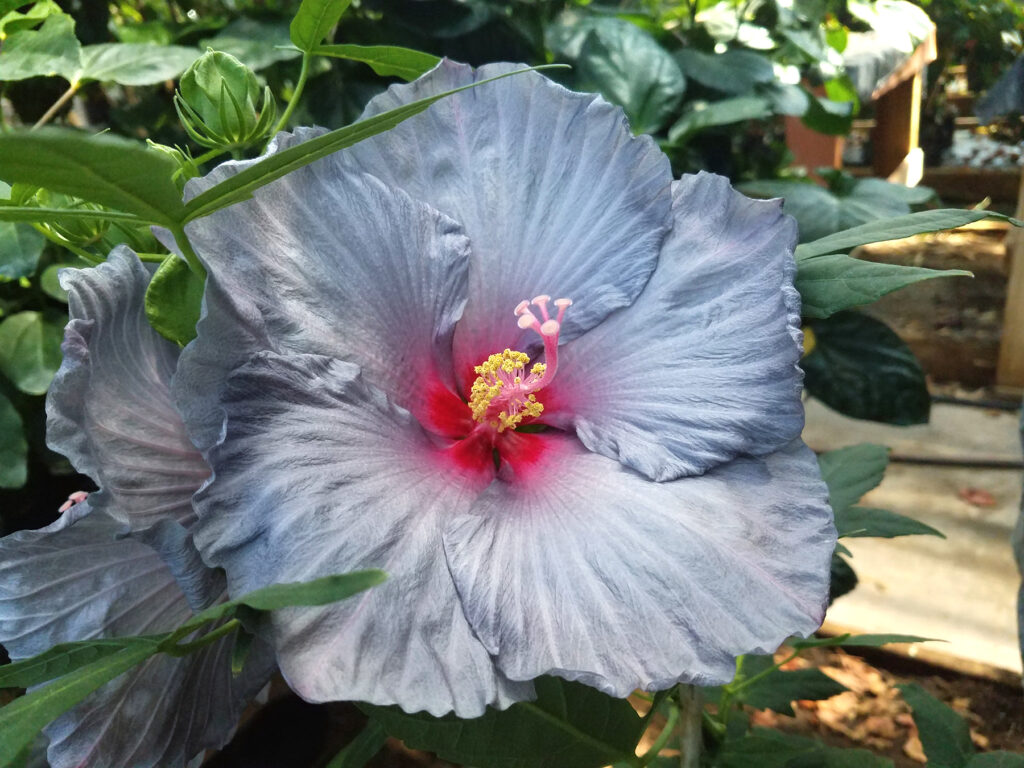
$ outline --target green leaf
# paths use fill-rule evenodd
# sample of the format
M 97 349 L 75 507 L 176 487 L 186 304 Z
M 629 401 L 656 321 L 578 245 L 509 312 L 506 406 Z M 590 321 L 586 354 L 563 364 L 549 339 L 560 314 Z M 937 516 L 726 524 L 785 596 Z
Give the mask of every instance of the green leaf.
M 13 279 L 28 276 L 34 273 L 46 239 L 32 227 L 19 223 L 0 221 L 0 276 Z
M 154 635 L 156 636 L 95 639 L 59 644 L 42 653 L 22 661 L 0 666 L 0 688 L 27 688 L 62 676 L 126 649 L 138 646 L 154 647 L 159 645 L 168 635 Z
M 170 254 L 161 264 L 152 278 L 146 292 L 145 301 L 145 312 L 150 324 L 164 337 L 182 346 L 196 337 L 196 325 L 199 319 L 204 286 L 203 278 L 191 271 L 186 261 L 175 254 Z
M 299 8 L 289 27 L 290 39 L 300 49 L 307 52 L 312 52 L 324 39 L 337 23 L 350 4 L 352 0 L 302 0 Z
M 836 313 L 828 318 L 813 321 L 810 326 L 814 333 L 815 347 L 802 361 L 807 392 L 846 416 L 898 425 L 907 425 L 927 422 L 930 408 L 930 398 L 923 370 L 909 347 L 883 323 L 856 312 Z
M 808 110 L 800 119 L 809 128 L 822 134 L 842 136 L 850 132 L 853 118 L 853 105 L 848 102 L 837 102 L 817 97 L 813 94 L 809 94 Z
M 41 311 L 24 311 L 5 318 L 0 324 L 0 371 L 22 392 L 35 395 L 45 394 L 53 377 L 61 363 L 61 343 L 63 335 L 61 326 L 46 319 Z
M 964 768 L 975 751 L 971 739 L 967 722 L 950 708 L 916 684 L 910 683 L 897 686 L 913 711 L 913 716 L 928 763 L 931 768 Z
M 830 574 L 829 603 L 833 602 L 840 597 L 852 591 L 857 585 L 859 580 L 854 570 L 845 559 L 834 552 L 830 562 Z
M 742 49 L 727 50 L 722 53 L 705 53 L 695 48 L 687 47 L 677 51 L 674 56 L 685 76 L 707 87 L 726 93 L 739 95 L 750 92 L 758 85 L 772 83 L 775 79 L 774 68 L 770 59 L 753 51 Z
M 108 134 L 91 135 L 68 129 L 45 128 L 35 131 L 0 134 L 0 178 L 9 183 L 29 183 L 133 214 L 147 222 L 175 226 L 183 218 L 184 210 L 178 190 L 171 178 L 177 168 L 173 160 L 163 153 L 147 149 L 144 144 Z
M 319 45 L 312 51 L 316 55 L 332 57 L 358 61 L 369 65 L 378 76 L 396 76 L 408 81 L 414 80 L 437 65 L 440 60 L 437 56 L 407 48 L 392 46 L 368 46 L 348 44 Z
M 39 286 L 47 295 L 59 301 L 67 303 L 67 291 L 59 284 L 59 273 L 61 269 L 71 268 L 76 269 L 86 268 L 92 265 L 81 259 L 72 262 L 68 262 L 52 264 L 45 269 L 39 279 Z
M 754 96 L 742 96 L 711 102 L 697 101 L 688 103 L 680 119 L 669 129 L 668 138 L 670 144 L 680 144 L 686 142 L 694 134 L 706 128 L 750 120 L 762 119 L 771 116 L 771 106 L 765 98 Z
M 801 311 L 807 317 L 826 318 L 842 310 L 869 304 L 887 294 L 920 281 L 942 277 L 962 276 L 971 277 L 971 273 L 964 270 L 938 270 L 865 261 L 842 254 L 832 254 L 799 261 L 795 284 L 801 295 Z
M 750 734 L 738 739 L 726 742 L 714 764 L 716 768 L 797 768 L 892 768 L 893 762 L 863 749 L 844 749 L 828 746 L 819 741 L 765 728 L 754 728 Z
M 78 79 L 117 83 L 122 85 L 141 86 L 155 84 L 176 78 L 199 56 L 199 50 L 191 47 L 142 43 L 107 43 L 86 46 L 81 49 L 82 68 Z
M 0 488 L 20 488 L 25 484 L 27 477 L 27 444 L 20 415 L 8 398 L 0 392 Z
M 60 76 L 70 81 L 75 77 L 80 65 L 80 45 L 75 35 L 73 18 L 65 14 L 55 14 L 46 18 L 40 30 L 27 29 L 11 34 L 0 49 L 0 81 L 14 81 L 39 76 Z
M 247 606 L 256 610 L 269 611 L 294 606 L 318 606 L 342 600 L 383 582 L 387 575 L 379 570 L 369 569 L 345 574 L 333 575 L 305 582 L 276 584 L 253 591 L 239 598 L 212 606 L 193 617 L 179 629 L 193 629 L 206 623 L 224 618 L 231 614 L 240 606 Z
M 816 668 L 788 671 L 776 669 L 739 692 L 738 698 L 748 705 L 756 709 L 769 709 L 790 716 L 795 714 L 791 704 L 795 700 L 823 700 L 844 692 L 848 689 Z
M 1024 754 L 998 751 L 974 755 L 966 764 L 967 768 L 1024 768 Z
M 888 510 L 854 506 L 836 514 L 836 524 L 839 537 L 862 537 L 891 538 L 909 535 L 931 535 L 945 538 L 944 534 L 932 527 L 914 519 Z
M 880 647 L 890 644 L 905 644 L 925 642 L 935 642 L 934 638 L 928 638 L 911 635 L 893 634 L 869 634 L 857 635 L 846 634 L 829 638 L 813 638 L 792 640 L 788 643 L 794 650 L 818 647 Z
M 9 205 L 0 200 L 0 221 L 51 222 L 82 220 L 80 221 L 123 221 L 138 224 L 146 224 L 144 220 L 134 215 L 117 211 L 82 208 L 69 209 L 45 207 Z
M 598 91 L 608 100 L 623 107 L 634 133 L 653 133 L 663 128 L 681 102 L 686 86 L 685 79 L 676 61 L 649 33 L 622 19 L 606 18 L 596 23 L 584 41 L 575 65 L 577 84 L 584 90 Z
M 121 650 L 94 663 L 78 669 L 52 683 L 18 698 L 0 710 L 0 765 L 6 765 L 13 761 L 42 728 L 106 683 L 155 653 L 157 647 L 155 643 L 135 645 Z
M 251 197 L 253 191 L 298 168 L 305 166 L 325 156 L 389 129 L 424 110 L 437 101 L 453 94 L 510 76 L 549 67 L 534 67 L 521 69 L 428 97 L 366 119 L 293 146 L 262 159 L 192 199 L 186 206 L 186 221 L 208 215 L 219 209 Z
M 865 224 L 798 246 L 796 252 L 797 261 L 823 255 L 847 251 L 861 245 L 898 239 L 920 234 L 956 228 L 988 218 L 1006 221 L 1021 227 L 1024 223 L 998 213 L 978 210 L 940 209 L 911 214 Z
M 389 737 L 382 725 L 375 720 L 371 719 L 355 739 L 351 742 L 329 762 L 326 768 L 364 768 L 374 756 L 380 752 Z
M 820 470 L 828 488 L 830 504 L 837 515 L 856 503 L 866 493 L 879 485 L 883 478 L 888 462 L 889 449 L 884 446 L 864 443 L 824 453 L 818 457 Z
M 295 58 L 302 54 L 292 46 L 287 25 L 283 23 L 263 22 L 246 17 L 242 17 L 230 23 L 215 36 L 200 41 L 200 48 L 204 50 L 208 47 L 232 55 L 252 70 L 258 71 L 278 62 Z
M 537 701 L 519 703 L 503 711 L 488 709 L 481 718 L 463 720 L 450 716 L 435 718 L 425 713 L 407 714 L 396 707 L 360 705 L 371 717 L 379 721 L 390 734 L 400 739 L 409 747 L 434 752 L 443 760 L 486 768 L 598 768 L 617 761 L 633 759 L 636 745 L 643 731 L 643 722 L 627 701 L 612 698 L 590 687 L 549 677 L 536 679 Z

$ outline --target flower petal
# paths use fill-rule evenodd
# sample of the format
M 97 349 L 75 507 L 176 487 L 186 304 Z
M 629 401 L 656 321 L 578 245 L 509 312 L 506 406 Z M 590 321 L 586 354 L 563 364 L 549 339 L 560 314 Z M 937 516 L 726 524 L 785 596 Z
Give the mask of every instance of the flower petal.
M 65 330 L 64 359 L 47 396 L 47 434 L 49 447 L 67 456 L 78 470 L 91 476 L 103 490 L 89 498 L 93 509 L 104 508 L 122 517 L 134 529 L 141 529 L 167 518 L 187 524 L 194 516 L 189 498 L 210 473 L 201 456 L 189 440 L 180 417 L 171 400 L 169 384 L 178 359 L 178 348 L 155 332 L 145 317 L 144 298 L 151 275 L 129 248 L 116 248 L 105 263 L 90 269 L 61 271 L 61 281 L 68 293 L 71 320 Z
M 0 639 L 14 660 L 36 655 L 58 642 L 170 631 L 192 614 L 186 599 L 170 571 L 155 550 L 135 539 L 122 537 L 123 523 L 99 510 L 90 511 L 88 500 L 72 508 L 54 524 L 41 530 L 18 532 L 0 540 Z M 205 748 L 220 746 L 228 739 L 246 702 L 264 685 L 274 667 L 267 651 L 254 648 L 242 676 L 233 679 L 230 665 L 234 637 L 228 637 L 183 659 L 159 655 L 112 681 L 48 726 L 45 731 L 50 740 L 48 756 L 53 768 L 87 765 L 143 768 L 180 766 Z
M 464 617 L 442 554 L 441 519 L 471 502 L 477 483 L 448 474 L 442 456 L 408 412 L 391 404 L 380 391 L 363 382 L 355 365 L 315 355 L 283 356 L 263 352 L 233 374 L 226 389 L 227 435 L 209 454 L 215 478 L 195 499 L 200 516 L 195 539 L 207 562 L 226 569 L 232 595 L 279 582 L 292 582 L 365 568 L 386 570 L 389 581 L 352 599 L 325 607 L 285 609 L 272 614 L 272 636 L 281 669 L 293 690 L 308 701 L 360 700 L 439 715 L 453 711 L 464 717 L 480 716 L 485 706 L 528 697 L 533 687 L 509 684 L 501 678 Z
M 195 379 L 180 383 L 181 404 L 197 441 L 205 448 L 214 442 L 221 426 L 215 401 L 228 372 L 259 350 L 322 353 L 359 364 L 370 381 L 416 413 L 426 410 L 431 389 L 451 385 L 451 337 L 464 305 L 470 243 L 452 219 L 367 175 L 343 170 L 336 155 L 296 171 L 255 193 L 252 199 L 190 223 L 187 232 L 209 271 L 205 311 L 197 339 L 186 354 L 182 373 Z
M 589 684 L 621 698 L 636 688 L 663 689 L 678 681 L 707 685 L 725 683 L 733 676 L 736 655 L 771 652 L 790 634 L 808 635 L 818 627 L 824 613 L 835 530 L 814 455 L 799 441 L 768 457 L 738 459 L 698 477 L 657 484 L 608 459 L 587 451 L 573 438 L 544 435 L 551 443 L 539 461 L 490 486 L 469 512 L 460 514 L 446 529 L 444 539 L 449 565 L 470 624 L 505 674 L 516 681 L 550 673 Z
M 456 334 L 456 362 L 460 375 L 489 355 L 506 347 L 522 349 L 523 332 L 516 325 L 513 310 L 519 302 L 539 294 L 570 297 L 576 302 L 564 325 L 563 340 L 594 326 L 610 312 L 634 301 L 654 268 L 661 243 L 670 224 L 670 164 L 649 136 L 632 137 L 622 110 L 593 94 L 573 93 L 535 72 L 511 77 L 442 99 L 427 111 L 346 150 L 345 157 L 361 168 L 455 218 L 464 226 L 473 246 L 468 305 Z M 410 84 L 396 84 L 370 102 L 362 117 L 369 117 L 419 99 L 520 68 L 510 64 L 489 64 L 478 69 L 444 60 L 428 74 Z
M 563 427 L 574 426 L 581 441 L 592 450 L 615 459 L 651 478 L 662 481 L 700 473 L 742 454 L 765 455 L 786 445 L 800 434 L 803 424 L 800 359 L 799 296 L 793 287 L 796 232 L 794 220 L 782 214 L 778 201 L 753 201 L 732 190 L 725 178 L 703 173 L 685 177 L 673 185 L 675 225 L 663 248 L 657 270 L 636 303 L 561 350 L 557 377 L 543 395 L 546 422 Z

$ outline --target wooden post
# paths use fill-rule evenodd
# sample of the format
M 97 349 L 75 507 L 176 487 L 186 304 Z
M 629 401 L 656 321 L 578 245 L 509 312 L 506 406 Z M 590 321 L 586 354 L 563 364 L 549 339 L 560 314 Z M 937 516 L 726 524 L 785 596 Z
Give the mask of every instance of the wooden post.
M 910 185 L 916 184 L 920 180 L 922 169 L 912 168 L 919 153 L 919 138 L 922 82 L 922 73 L 919 69 L 910 77 L 901 81 L 878 98 L 875 105 L 876 125 L 872 134 L 872 167 L 875 176 Z
M 997 385 L 1019 389 L 1024 388 L 1024 232 L 1011 226 L 1006 235 L 1005 242 L 1009 278 L 1003 318 L 999 358 L 997 366 Z M 1024 172 L 1022 170 L 1015 217 L 1020 218 L 1024 217 Z

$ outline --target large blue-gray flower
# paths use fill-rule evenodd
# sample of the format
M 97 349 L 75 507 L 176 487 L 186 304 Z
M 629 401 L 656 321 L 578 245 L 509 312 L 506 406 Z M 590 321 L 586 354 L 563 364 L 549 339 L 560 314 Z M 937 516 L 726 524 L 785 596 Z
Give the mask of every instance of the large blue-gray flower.
M 180 351 L 149 327 L 142 304 L 151 275 L 134 254 L 122 247 L 95 269 L 62 271 L 61 282 L 68 289 L 71 320 L 65 332 L 64 359 L 47 399 L 49 444 L 95 480 L 102 490 L 66 510 L 55 524 L 39 530 L 18 532 L 0 540 L 0 640 L 14 660 L 36 655 L 61 642 L 171 631 L 222 595 L 224 579 L 202 565 L 188 530 L 196 518 L 189 499 L 210 471 L 187 437 L 168 390 Z M 234 640 L 231 635 L 188 657 L 156 656 L 108 684 L 45 728 L 52 768 L 100 767 L 167 768 L 182 766 L 205 748 L 220 746 L 228 739 L 246 702 L 265 684 L 273 667 L 269 656 L 258 644 L 241 675 L 233 678 L 230 665 Z
M 814 456 L 801 442 L 799 298 L 793 287 L 795 226 L 775 202 L 751 201 L 708 173 L 672 181 L 667 161 L 648 137 L 632 137 L 620 109 L 529 73 L 452 96 L 394 129 L 288 175 L 242 203 L 190 224 L 188 234 L 210 274 L 198 339 L 184 352 L 174 392 L 191 432 L 215 473 L 197 499 L 196 541 L 207 563 L 225 568 L 231 593 L 358 568 L 379 567 L 391 576 L 384 586 L 343 604 L 275 612 L 269 633 L 292 689 L 309 700 L 356 699 L 466 717 L 531 695 L 531 679 L 547 673 L 585 682 L 616 696 L 686 681 L 709 685 L 731 679 L 737 654 L 771 651 L 790 634 L 813 632 L 823 616 L 835 533 Z M 368 105 L 369 115 L 509 70 L 506 64 L 472 68 L 445 62 L 417 82 L 393 87 Z M 186 189 L 193 196 L 248 165 L 232 161 Z M 275 150 L 316 134 L 302 131 L 277 137 Z

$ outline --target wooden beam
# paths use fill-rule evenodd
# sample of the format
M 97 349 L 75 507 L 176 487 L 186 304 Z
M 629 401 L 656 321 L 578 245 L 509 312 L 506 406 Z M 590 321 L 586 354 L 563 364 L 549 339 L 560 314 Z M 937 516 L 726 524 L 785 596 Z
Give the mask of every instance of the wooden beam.
M 1009 277 L 1003 319 L 999 358 L 997 366 L 997 384 L 1008 387 L 1024 387 L 1024 234 L 1020 229 L 1012 228 L 1007 232 L 1005 240 L 1006 254 Z M 1016 211 L 1016 218 L 1024 217 L 1024 172 L 1022 172 L 1020 182 Z

